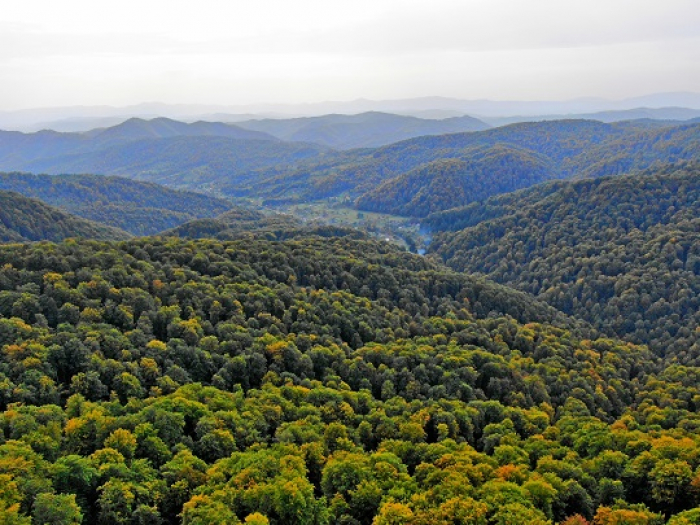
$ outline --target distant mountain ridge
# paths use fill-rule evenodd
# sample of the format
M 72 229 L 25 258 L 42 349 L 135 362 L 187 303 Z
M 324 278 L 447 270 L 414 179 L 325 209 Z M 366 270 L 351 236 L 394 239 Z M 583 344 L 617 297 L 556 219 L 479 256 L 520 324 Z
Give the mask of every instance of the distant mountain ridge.
M 147 138 L 166 138 L 186 136 L 207 136 L 224 137 L 236 139 L 261 140 L 277 140 L 276 138 L 266 133 L 249 129 L 245 129 L 237 125 L 218 122 L 209 122 L 199 121 L 192 123 L 187 123 L 166 118 L 158 118 L 147 120 L 136 118 L 132 118 L 117 125 L 103 129 L 97 129 L 84 133 L 83 136 L 103 142 L 109 142 L 117 140 L 135 140 Z
M 361 98 L 353 100 L 295 104 L 251 104 L 247 105 L 143 103 L 123 107 L 101 106 L 80 106 L 0 111 L 0 129 L 31 131 L 51 127 L 51 122 L 81 119 L 94 122 L 104 119 L 125 119 L 133 117 L 147 118 L 164 117 L 181 120 L 198 120 L 219 114 L 242 115 L 238 120 L 251 119 L 250 115 L 256 115 L 260 118 L 289 118 L 318 116 L 336 113 L 353 114 L 375 111 L 420 117 L 429 114 L 445 113 L 471 115 L 478 118 L 493 117 L 548 115 L 578 115 L 604 111 L 627 110 L 642 107 L 654 108 L 681 107 L 700 110 L 700 92 L 666 92 L 613 100 L 596 97 L 589 97 L 558 101 L 531 101 L 474 99 L 464 99 L 439 96 L 428 96 L 404 99 L 370 100 Z
M 419 136 L 471 131 L 481 131 L 491 127 L 481 120 L 467 116 L 455 117 L 437 120 L 377 112 L 367 112 L 355 115 L 342 115 L 338 114 L 290 119 L 275 119 L 253 120 L 238 122 L 238 126 L 267 133 L 283 140 L 299 142 L 312 142 L 338 149 L 377 147 Z
M 659 108 L 639 107 L 639 108 L 612 110 L 573 114 L 514 115 L 514 116 L 484 118 L 485 122 L 494 126 L 499 126 L 522 122 L 535 122 L 545 120 L 579 119 L 596 120 L 607 123 L 635 120 L 647 120 L 658 121 L 659 125 L 663 125 L 669 121 L 692 121 L 692 119 L 700 117 L 700 108 L 696 109 L 681 107 L 663 107 Z
M 0 131 L 0 164 L 4 170 L 23 170 L 27 166 L 41 159 L 82 155 L 140 140 L 149 139 L 203 136 L 206 137 L 221 137 L 242 140 L 263 140 L 278 143 L 278 139 L 264 133 L 239 128 L 231 124 L 199 122 L 188 124 L 164 118 L 149 120 L 134 118 L 110 128 L 98 128 L 85 133 L 63 133 L 47 130 L 34 133 L 25 133 L 10 131 Z
M 245 140 L 208 136 L 179 136 L 169 138 L 141 139 L 94 150 L 83 154 L 72 154 L 35 160 L 21 165 L 20 170 L 51 174 L 72 173 L 94 173 L 124 176 L 179 188 L 196 189 L 208 189 L 222 180 L 255 178 L 259 169 L 291 164 L 322 155 L 327 149 L 318 145 L 264 140 Z
M 93 130 L 87 133 L 62 133 L 47 131 L 26 134 L 18 132 L 0 131 L 0 170 L 45 173 L 54 175 L 66 173 L 89 173 L 125 176 L 182 187 L 197 187 L 200 183 L 206 185 L 219 178 L 245 175 L 263 167 L 294 162 L 326 152 L 327 148 L 318 145 L 287 143 L 264 133 L 222 123 L 198 122 L 191 124 L 160 118 L 148 121 L 141 119 L 132 119 L 111 128 Z

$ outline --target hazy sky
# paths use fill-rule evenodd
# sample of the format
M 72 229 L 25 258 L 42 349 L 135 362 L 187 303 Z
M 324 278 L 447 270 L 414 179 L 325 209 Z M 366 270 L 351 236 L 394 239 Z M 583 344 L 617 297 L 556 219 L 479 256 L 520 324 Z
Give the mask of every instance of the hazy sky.
M 434 95 L 473 99 L 563 99 L 587 96 L 620 98 L 662 91 L 700 91 L 700 0 L 691 0 L 311 0 L 118 0 L 3 0 L 0 12 L 0 109 L 91 104 L 125 105 L 147 101 L 218 104 L 244 104 L 266 102 L 308 102 L 362 98 L 389 99 Z

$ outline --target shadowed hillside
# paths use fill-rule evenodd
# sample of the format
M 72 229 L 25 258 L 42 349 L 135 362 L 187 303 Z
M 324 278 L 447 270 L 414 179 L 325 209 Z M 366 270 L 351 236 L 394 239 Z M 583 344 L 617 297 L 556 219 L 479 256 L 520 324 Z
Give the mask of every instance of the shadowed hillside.
M 671 355 L 686 363 L 700 363 L 700 233 L 700 169 L 697 164 L 663 168 L 629 176 L 557 183 L 545 190 L 535 188 L 487 201 L 484 207 L 490 212 L 480 223 L 478 206 L 463 209 L 461 220 L 472 225 L 459 231 L 434 235 L 431 250 L 453 268 L 470 273 L 480 273 L 496 281 L 528 292 L 565 312 L 586 320 L 603 331 L 649 345 L 660 354 Z
M 40 241 L 42 240 L 57 241 L 72 237 L 102 240 L 116 240 L 130 238 L 129 234 L 121 230 L 76 217 L 35 199 L 28 198 L 13 192 L 0 191 L 0 242 L 11 242 Z

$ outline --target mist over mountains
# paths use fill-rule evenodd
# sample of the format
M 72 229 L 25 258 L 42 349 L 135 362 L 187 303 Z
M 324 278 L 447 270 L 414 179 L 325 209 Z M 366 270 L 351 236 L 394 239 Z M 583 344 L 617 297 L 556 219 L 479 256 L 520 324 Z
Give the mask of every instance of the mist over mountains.
M 132 117 L 148 119 L 163 117 L 187 121 L 205 120 L 229 122 L 239 122 L 252 119 L 273 118 L 279 119 L 340 114 L 350 115 L 368 112 L 385 112 L 425 118 L 443 118 L 469 115 L 477 118 L 498 119 L 508 117 L 511 122 L 533 119 L 578 116 L 602 112 L 647 109 L 683 108 L 700 111 L 700 93 L 690 92 L 668 92 L 615 100 L 591 97 L 560 101 L 519 101 L 467 100 L 444 97 L 426 97 L 392 100 L 374 100 L 360 99 L 348 101 L 334 101 L 305 104 L 206 105 L 202 104 L 168 104 L 155 102 L 121 107 L 107 106 L 80 106 L 26 109 L 11 111 L 0 111 L 0 129 L 24 131 L 38 131 L 42 129 L 52 129 L 58 131 L 85 131 L 98 127 L 113 126 Z M 698 112 L 681 120 L 700 116 Z

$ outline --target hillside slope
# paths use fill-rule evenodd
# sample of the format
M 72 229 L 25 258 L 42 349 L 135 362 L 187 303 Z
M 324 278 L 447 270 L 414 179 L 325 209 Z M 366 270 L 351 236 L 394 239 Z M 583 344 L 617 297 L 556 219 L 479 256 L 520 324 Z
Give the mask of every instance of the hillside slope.
M 360 150 L 310 158 L 294 166 L 261 171 L 256 179 L 232 181 L 221 185 L 221 191 L 230 196 L 265 197 L 271 201 L 303 201 L 345 195 L 355 198 L 372 191 L 387 181 L 434 162 L 452 159 L 469 162 L 484 149 L 499 147 L 515 149 L 550 163 L 546 174 L 542 173 L 534 177 L 524 175 L 515 187 L 524 187 L 543 178 L 554 179 L 620 174 L 633 169 L 644 169 L 655 164 L 699 159 L 700 125 L 679 124 L 661 128 L 647 126 L 642 122 L 626 122 L 606 124 L 600 122 L 572 120 L 518 124 L 477 132 L 415 138 L 373 150 Z M 492 194 L 513 190 L 513 182 L 506 178 L 507 184 L 493 184 Z M 514 160 L 513 165 L 505 168 L 510 171 L 526 175 L 528 168 Z M 476 183 L 467 193 L 480 193 L 480 186 Z M 415 198 L 417 193 L 404 196 L 407 201 Z
M 220 137 L 201 136 L 189 137 L 178 136 L 170 138 L 142 139 L 98 149 L 85 153 L 71 154 L 39 159 L 24 164 L 19 168 L 27 171 L 52 174 L 71 173 L 94 173 L 104 175 L 117 175 L 177 187 L 206 189 L 214 185 L 231 180 L 256 179 L 256 170 L 286 163 L 293 163 L 320 155 L 325 150 L 320 146 L 304 144 L 275 142 L 264 140 L 243 140 Z
M 386 181 L 357 199 L 356 206 L 359 210 L 373 211 L 408 216 L 423 217 L 432 213 L 464 205 L 476 201 L 482 201 L 495 194 L 512 191 L 548 180 L 554 170 L 552 164 L 546 157 L 538 156 L 522 150 L 503 146 L 496 146 L 475 151 L 469 155 L 469 160 L 438 160 L 423 165 L 395 178 Z
M 431 162 L 448 159 L 469 160 L 473 152 L 496 146 L 512 147 L 545 156 L 557 165 L 566 158 L 575 156 L 607 140 L 635 132 L 626 127 L 590 121 L 561 121 L 557 122 L 524 123 L 472 133 L 464 133 L 419 137 L 372 150 L 360 150 L 341 153 L 318 159 L 311 159 L 295 168 L 263 172 L 257 181 L 247 181 L 225 185 L 222 189 L 224 193 L 235 196 L 258 195 L 281 198 L 314 199 L 338 195 L 345 192 L 358 196 L 377 187 L 381 183 Z M 549 178 L 556 178 L 559 172 L 553 171 Z
M 619 175 L 634 170 L 645 169 L 660 163 L 674 163 L 695 160 L 700 160 L 700 124 L 685 124 L 670 128 L 648 129 L 632 135 L 618 138 L 600 146 L 591 152 L 584 152 L 565 163 L 564 168 L 567 175 L 579 178 L 590 178 L 611 175 Z
M 544 191 L 538 188 L 495 199 L 485 222 L 476 222 L 475 207 L 463 210 L 462 220 L 477 223 L 460 231 L 437 234 L 430 249 L 455 270 L 482 273 L 495 281 L 529 292 L 559 309 L 588 321 L 603 331 L 650 345 L 657 353 L 676 356 L 680 361 L 697 363 L 700 358 L 700 197 L 700 165 L 688 163 L 628 176 L 559 183 Z
M 121 230 L 76 217 L 35 199 L 28 198 L 14 192 L 0 191 L 0 242 L 18 242 L 47 240 L 52 241 L 58 241 L 71 237 L 101 240 L 117 240 L 129 238 L 129 234 Z
M 59 207 L 78 216 L 122 229 L 136 235 L 151 235 L 194 219 L 218 216 L 232 207 L 227 201 L 196 193 L 175 190 L 154 184 L 117 177 L 93 175 L 36 175 L 25 173 L 0 173 L 0 190 L 14 191 L 29 197 L 37 198 L 53 206 Z

